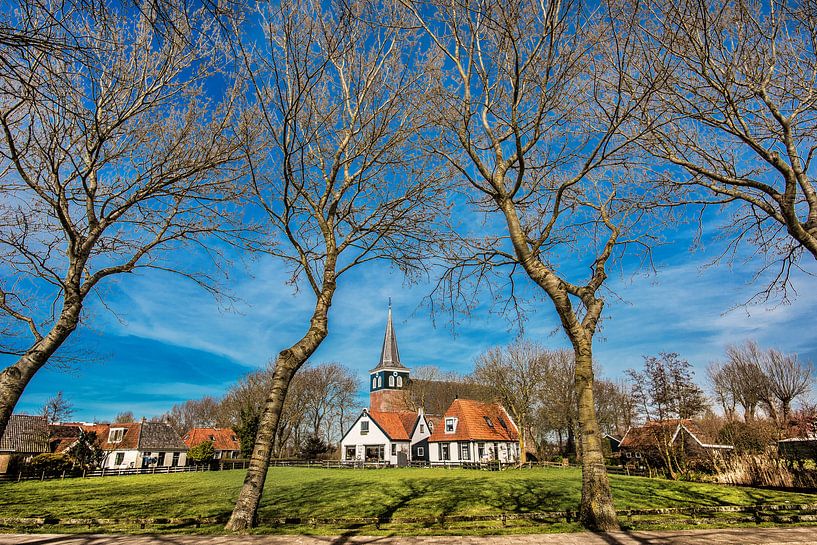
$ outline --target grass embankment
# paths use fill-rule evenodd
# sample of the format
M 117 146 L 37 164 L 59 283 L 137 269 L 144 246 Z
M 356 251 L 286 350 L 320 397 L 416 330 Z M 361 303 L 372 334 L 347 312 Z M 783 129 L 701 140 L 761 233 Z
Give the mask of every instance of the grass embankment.
M 259 515 L 262 521 L 282 518 L 313 519 L 346 519 L 335 523 L 313 526 L 301 523 L 292 525 L 261 524 L 260 532 L 293 533 L 426 533 L 430 534 L 564 531 L 578 529 L 575 523 L 542 524 L 529 520 L 458 522 L 457 517 L 503 514 L 514 515 L 541 512 L 575 510 L 580 498 L 581 475 L 578 469 L 539 469 L 496 472 L 436 469 L 350 470 L 272 468 L 268 477 Z M 244 471 L 101 478 L 0 484 L 0 517 L 31 517 L 101 519 L 177 519 L 193 517 L 226 520 L 243 481 Z M 817 503 L 814 495 L 641 478 L 612 476 L 612 485 L 617 510 Z M 663 515 L 622 520 L 630 527 L 680 526 L 691 524 L 683 516 Z M 220 532 L 221 524 L 206 525 L 201 528 L 169 524 L 148 526 L 145 531 Z M 104 527 L 58 528 L 66 531 L 140 530 L 140 526 L 109 524 Z M 351 520 L 370 517 L 415 520 L 376 525 Z M 736 523 L 725 519 L 714 524 Z M 43 530 L 56 531 L 53 525 Z

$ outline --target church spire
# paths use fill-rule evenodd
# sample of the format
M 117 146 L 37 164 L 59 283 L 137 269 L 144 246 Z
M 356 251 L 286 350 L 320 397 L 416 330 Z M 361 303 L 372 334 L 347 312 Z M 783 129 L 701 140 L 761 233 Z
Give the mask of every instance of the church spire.
M 375 370 L 386 368 L 393 369 L 406 369 L 400 362 L 399 354 L 396 337 L 393 326 L 392 317 L 391 300 L 389 299 L 388 315 L 385 334 L 379 362 Z

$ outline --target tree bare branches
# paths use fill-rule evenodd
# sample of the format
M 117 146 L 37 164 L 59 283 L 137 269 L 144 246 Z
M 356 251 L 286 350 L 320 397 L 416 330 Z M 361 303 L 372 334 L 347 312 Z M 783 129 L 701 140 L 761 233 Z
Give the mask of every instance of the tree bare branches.
M 652 63 L 640 81 L 657 89 L 641 116 L 650 136 L 642 141 L 646 150 L 675 167 L 664 170 L 666 181 L 678 189 L 680 201 L 722 204 L 730 217 L 722 222 L 729 236 L 732 251 L 743 241 L 751 242 L 768 259 L 766 267 L 779 266 L 778 272 L 764 293 L 768 297 L 773 288 L 786 288 L 791 268 L 805 252 L 817 260 L 817 188 L 814 183 L 813 160 L 816 148 L 813 135 L 817 127 L 815 104 L 817 64 L 814 53 L 817 19 L 808 3 L 736 1 L 726 3 L 697 0 L 649 2 L 641 24 L 642 47 Z
M 146 19 L 114 14 L 114 10 L 86 11 L 79 9 L 49 12 L 50 5 L 40 4 L 26 12 L 27 21 L 12 21 L 21 25 L 49 26 L 56 37 L 65 37 L 69 28 L 82 55 L 55 55 L 38 47 L 7 47 L 2 52 L 4 75 L 0 84 L 0 306 L 1 350 L 20 359 L 0 373 L 0 433 L 25 385 L 80 324 L 86 299 L 105 278 L 146 268 L 178 272 L 213 290 L 212 278 L 179 268 L 178 260 L 166 260 L 169 251 L 187 246 L 200 247 L 209 235 L 229 236 L 229 214 L 225 204 L 232 196 L 243 125 L 233 112 L 237 89 L 226 71 L 220 45 L 204 34 L 189 34 L 189 23 L 197 14 L 172 10 L 179 23 L 176 32 L 157 37 Z M 204 87 L 217 77 L 227 90 L 223 100 L 212 100 Z

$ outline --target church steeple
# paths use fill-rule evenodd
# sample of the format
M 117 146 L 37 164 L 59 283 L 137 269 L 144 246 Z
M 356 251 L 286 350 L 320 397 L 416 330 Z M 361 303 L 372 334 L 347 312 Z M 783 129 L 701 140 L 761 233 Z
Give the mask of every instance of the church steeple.
M 401 364 L 400 360 L 397 342 L 392 320 L 392 310 L 390 304 L 388 310 L 388 315 L 385 334 L 381 351 L 380 361 L 372 372 L 382 369 L 407 369 Z
M 378 365 L 370 371 L 370 410 L 384 412 L 401 410 L 405 403 L 402 390 L 408 386 L 410 370 L 401 363 L 392 318 L 391 302 L 389 301 L 386 329 Z

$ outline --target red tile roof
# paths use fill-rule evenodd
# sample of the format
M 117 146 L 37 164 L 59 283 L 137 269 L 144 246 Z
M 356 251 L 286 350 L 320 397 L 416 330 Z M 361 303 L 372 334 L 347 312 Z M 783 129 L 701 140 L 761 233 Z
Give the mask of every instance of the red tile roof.
M 95 432 L 101 448 L 106 451 L 119 450 L 138 450 L 142 451 L 161 450 L 186 450 L 187 447 L 175 431 L 167 424 L 163 422 L 135 422 L 133 423 L 124 423 L 81 425 L 82 429 L 87 432 Z M 108 442 L 111 437 L 110 430 L 122 429 L 125 431 L 120 442 Z
M 236 433 L 231 428 L 193 428 L 184 435 L 183 439 L 186 445 L 191 448 L 206 441 L 212 441 L 215 450 L 228 451 L 240 451 L 240 445 Z
M 435 423 L 434 430 L 428 442 L 463 441 L 473 440 L 480 441 L 518 441 L 518 430 L 514 423 L 501 405 L 496 403 L 487 403 L 464 399 L 455 399 L 439 423 Z M 445 433 L 445 418 L 457 418 L 457 423 L 454 433 Z
M 717 445 L 715 439 L 706 435 L 694 421 L 687 419 L 669 419 L 660 421 L 648 421 L 642 426 L 629 429 L 621 441 L 620 447 L 627 449 L 640 449 L 657 447 L 666 441 L 672 441 L 681 428 L 685 429 L 691 436 L 704 446 L 711 446 L 724 447 L 729 445 Z
M 412 430 L 413 431 L 414 425 L 418 417 L 417 413 L 404 411 L 398 412 L 390 412 L 368 411 L 370 417 L 386 434 L 392 441 L 409 441 Z

